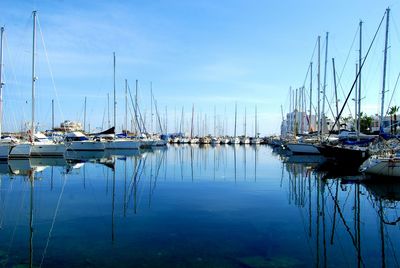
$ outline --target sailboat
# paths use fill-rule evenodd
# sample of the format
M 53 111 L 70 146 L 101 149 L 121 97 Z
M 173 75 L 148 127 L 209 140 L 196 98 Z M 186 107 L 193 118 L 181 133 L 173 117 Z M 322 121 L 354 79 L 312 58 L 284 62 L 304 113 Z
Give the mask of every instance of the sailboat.
M 346 165 L 350 165 L 354 168 L 358 168 L 361 164 L 361 171 L 368 173 L 385 176 L 389 174 L 395 174 L 388 171 L 391 169 L 392 161 L 388 161 L 386 154 L 382 158 L 378 157 L 375 157 L 370 160 L 366 160 L 370 157 L 371 152 L 368 147 L 361 147 L 356 145 L 352 146 L 333 146 L 325 145 L 320 148 L 321 153 L 325 156 L 328 154 L 333 154 L 336 160 Z M 386 67 L 388 44 L 388 39 L 389 17 L 390 10 L 389 8 L 385 10 L 386 22 L 385 45 L 384 53 L 382 94 L 381 111 L 381 129 L 383 129 L 383 120 L 384 98 L 385 93 L 386 71 Z M 357 75 L 346 101 L 347 101 L 352 90 L 357 83 L 357 79 L 360 77 L 362 68 L 370 50 L 369 49 L 361 64 L 361 52 L 359 58 L 360 63 Z M 382 174 L 376 174 L 378 165 L 381 159 L 381 165 L 387 168 L 378 170 L 382 170 Z M 362 24 L 360 21 L 360 41 L 361 39 L 361 28 Z M 397 157 L 392 157 L 393 161 Z M 360 51 L 361 49 L 361 40 L 360 42 Z M 360 92 L 357 98 L 360 98 Z M 360 85 L 358 90 L 360 91 Z
M 61 157 L 64 155 L 66 148 L 63 143 L 55 143 L 48 139 L 44 135 L 39 133 L 35 133 L 35 83 L 37 79 L 35 72 L 35 60 L 36 38 L 36 15 L 37 11 L 33 11 L 33 35 L 32 58 L 32 111 L 31 128 L 29 132 L 30 139 L 28 143 L 22 143 L 15 146 L 11 149 L 9 157 L 12 158 L 42 157 Z
M 259 137 L 257 126 L 257 106 L 255 106 L 255 133 L 254 138 L 253 136 L 250 140 L 250 144 L 260 144 L 261 141 Z
M 0 30 L 0 160 L 7 160 L 11 149 L 14 144 L 13 140 L 11 139 L 2 139 L 2 128 L 3 108 L 3 99 L 2 95 L 3 87 L 4 84 L 2 80 L 2 76 L 3 56 L 3 43 L 4 27 L 1 27 Z
M 104 143 L 105 149 L 139 149 L 141 145 L 141 142 L 137 140 L 133 140 L 128 138 L 116 138 L 114 132 L 114 136 L 112 140 L 106 141 Z M 113 67 L 114 73 L 113 71 L 114 97 L 114 128 L 116 125 L 116 97 L 115 76 L 115 51 L 113 54 Z M 127 80 L 125 80 L 125 105 L 127 108 Z M 127 110 L 126 108 L 125 121 L 125 122 L 127 122 Z M 127 123 L 126 123 L 125 124 L 126 129 L 127 127 Z
M 246 127 L 247 129 L 247 109 L 245 108 L 244 126 L 244 134 L 240 139 L 240 143 L 243 144 L 248 144 L 250 143 L 250 139 L 247 136 Z
M 234 133 L 234 138 L 233 136 L 230 140 L 230 144 L 238 144 L 240 143 L 240 139 L 237 136 L 237 103 L 235 103 L 235 116 Z

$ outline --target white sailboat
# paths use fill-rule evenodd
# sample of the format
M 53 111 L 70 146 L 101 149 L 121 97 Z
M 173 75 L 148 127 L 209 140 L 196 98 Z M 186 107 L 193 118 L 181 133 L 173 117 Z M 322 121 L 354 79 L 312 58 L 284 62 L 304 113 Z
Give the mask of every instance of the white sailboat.
M 134 140 L 127 138 L 116 138 L 114 133 L 114 138 L 111 140 L 104 142 L 105 149 L 109 149 L 113 150 L 122 149 L 122 150 L 129 149 L 139 149 L 142 143 L 138 140 Z M 113 54 L 113 73 L 114 95 L 114 127 L 116 127 L 116 97 L 115 76 L 115 51 Z M 125 80 L 125 104 L 126 108 L 125 117 L 125 126 L 127 130 L 127 80 Z
M 237 103 L 235 103 L 235 116 L 234 133 L 234 137 L 231 137 L 230 142 L 230 144 L 238 144 L 240 143 L 240 139 L 237 136 Z
M 99 140 L 91 140 L 88 138 L 81 132 L 75 131 L 77 132 L 70 132 L 66 134 L 65 139 L 65 144 L 67 151 L 103 151 L 105 148 L 104 143 Z
M 4 83 L 2 79 L 3 53 L 3 41 L 4 27 L 1 27 L 0 30 L 0 160 L 7 160 L 11 149 L 14 144 L 11 139 L 2 139 L 2 128 L 3 108 L 3 99 L 2 95 L 3 87 Z
M 12 158 L 39 157 L 62 157 L 64 154 L 66 149 L 64 144 L 60 143 L 57 144 L 50 140 L 45 137 L 45 140 L 41 134 L 35 134 L 35 82 L 37 79 L 35 72 L 35 60 L 36 38 L 36 15 L 37 11 L 33 11 L 33 34 L 32 57 L 32 114 L 30 134 L 30 142 L 28 143 L 17 144 L 16 146 L 12 147 L 10 153 L 9 157 Z
M 388 177 L 392 178 L 396 177 L 400 177 L 400 162 L 399 151 L 398 146 L 394 148 L 390 148 L 388 152 L 387 152 L 382 155 L 378 155 L 372 156 L 363 163 L 360 167 L 360 171 L 366 174 L 371 175 L 382 177 Z M 384 104 L 385 89 L 386 75 L 386 65 L 388 45 L 388 39 L 389 17 L 390 10 L 389 7 L 386 11 L 386 30 L 385 39 L 384 60 L 382 94 L 381 108 L 380 121 L 380 126 L 383 130 Z
M 257 123 L 257 106 L 255 106 L 255 133 L 254 138 L 253 136 L 250 140 L 250 144 L 254 144 L 255 145 L 260 144 L 261 141 L 258 134 Z
M 243 144 L 248 144 L 250 143 L 250 139 L 247 136 L 246 128 L 247 126 L 247 109 L 245 106 L 245 110 L 244 125 L 244 134 L 240 139 L 240 143 Z

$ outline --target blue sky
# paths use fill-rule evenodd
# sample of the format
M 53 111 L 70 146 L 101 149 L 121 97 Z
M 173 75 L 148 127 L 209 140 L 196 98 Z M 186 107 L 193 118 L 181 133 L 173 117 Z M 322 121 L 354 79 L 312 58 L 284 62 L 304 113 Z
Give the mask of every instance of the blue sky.
M 217 1 L 213 0 L 191 1 L 16 1 L 2 0 L 0 24 L 5 26 L 6 36 L 4 55 L 4 130 L 17 130 L 25 122 L 30 120 L 31 95 L 30 78 L 31 74 L 32 10 L 38 10 L 39 23 L 37 49 L 37 118 L 42 130 L 51 126 L 51 98 L 56 100 L 56 124 L 66 119 L 83 121 L 83 103 L 86 95 L 88 101 L 87 120 L 91 125 L 91 129 L 102 126 L 102 122 L 107 120 L 107 92 L 112 97 L 113 82 L 112 69 L 112 53 L 116 51 L 117 63 L 117 128 L 122 128 L 124 113 L 124 79 L 128 79 L 131 90 L 135 88 L 135 80 L 139 79 L 139 93 L 140 107 L 150 123 L 150 81 L 162 118 L 168 108 L 168 131 L 175 131 L 175 110 L 178 118 L 184 105 L 185 125 L 189 125 L 192 104 L 195 104 L 195 118 L 204 118 L 207 113 L 209 133 L 213 131 L 214 105 L 220 122 L 228 125 L 228 132 L 232 135 L 235 101 L 238 105 L 238 132 L 242 134 L 244 110 L 247 106 L 248 122 L 248 134 L 254 134 L 254 106 L 258 108 L 259 130 L 263 135 L 279 132 L 282 104 L 285 113 L 289 110 L 288 93 L 290 85 L 294 88 L 302 86 L 317 36 L 321 35 L 323 47 L 325 32 L 329 31 L 327 91 L 329 100 L 333 93 L 331 60 L 334 56 L 338 73 L 343 73 L 341 83 L 343 92 L 347 92 L 350 88 L 358 55 L 356 44 L 351 47 L 360 19 L 364 21 L 364 54 L 387 6 L 391 6 L 390 40 L 388 82 L 389 99 L 394 87 L 399 70 L 398 66 L 400 37 L 397 19 L 400 7 L 395 1 L 294 1 L 238 1 Z M 363 77 L 363 111 L 370 114 L 379 113 L 384 33 L 382 28 L 367 60 Z M 391 104 L 399 105 L 395 96 Z

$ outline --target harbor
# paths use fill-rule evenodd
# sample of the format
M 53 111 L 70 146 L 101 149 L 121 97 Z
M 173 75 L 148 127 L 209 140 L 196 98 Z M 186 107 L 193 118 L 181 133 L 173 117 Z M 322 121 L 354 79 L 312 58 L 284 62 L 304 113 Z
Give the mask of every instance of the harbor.
M 1 221 L 0 262 L 6 266 L 46 266 L 70 267 L 93 266 L 113 267 L 117 266 L 156 267 L 200 267 L 291 267 L 328 266 L 396 266 L 399 249 L 397 224 L 398 220 L 399 186 L 397 182 L 391 184 L 353 181 L 358 175 L 332 176 L 318 169 L 319 158 L 306 158 L 287 157 L 277 153 L 268 145 L 204 146 L 187 145 L 169 145 L 167 149 L 140 150 L 133 154 L 118 150 L 111 154 L 77 154 L 75 160 L 34 158 L 29 160 L 11 160 L 1 165 Z
M 398 96 L 400 39 L 396 18 L 400 9 L 394 1 L 352 3 L 318 3 L 311 1 L 253 2 L 241 1 L 162 1 L 147 3 L 116 1 L 19 1 L 4 0 L 4 15 L 0 16 L 0 264 L 5 267 L 224 267 L 251 268 L 324 267 L 399 267 L 400 241 L 400 121 L 400 100 Z

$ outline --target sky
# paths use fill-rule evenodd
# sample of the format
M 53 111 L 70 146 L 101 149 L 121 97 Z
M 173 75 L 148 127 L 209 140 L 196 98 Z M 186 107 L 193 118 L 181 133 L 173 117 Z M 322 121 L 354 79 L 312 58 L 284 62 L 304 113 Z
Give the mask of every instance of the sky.
M 317 66 L 315 47 L 317 36 L 321 35 L 321 82 L 323 77 L 325 54 L 325 34 L 329 31 L 326 88 L 328 101 L 333 105 L 333 80 L 331 59 L 335 58 L 339 89 L 339 105 L 343 103 L 354 79 L 358 52 L 358 24 L 363 20 L 363 56 L 369 46 L 387 7 L 391 7 L 390 18 L 386 106 L 400 105 L 395 86 L 400 69 L 400 26 L 397 20 L 400 13 L 400 5 L 394 1 L 358 0 L 353 1 L 269 0 L 221 0 L 183 1 L 179 0 L 129 1 L 73 1 L 58 0 L 47 1 L 1 0 L 0 25 L 5 27 L 3 71 L 3 98 L 4 104 L 3 131 L 15 131 L 21 129 L 31 118 L 32 11 L 37 10 L 36 88 L 35 119 L 42 131 L 51 127 L 51 99 L 55 102 L 55 125 L 65 120 L 84 121 L 84 99 L 87 98 L 86 130 L 94 131 L 108 127 L 108 108 L 107 93 L 110 97 L 110 121 L 113 122 L 113 51 L 116 55 L 117 130 L 123 128 L 125 112 L 125 78 L 133 95 L 135 92 L 135 81 L 138 80 L 138 97 L 140 109 L 149 130 L 156 130 L 157 124 L 154 107 L 151 117 L 150 84 L 163 125 L 166 116 L 168 132 L 177 131 L 182 120 L 185 130 L 189 131 L 193 105 L 195 133 L 202 134 L 206 125 L 207 132 L 213 134 L 215 117 L 217 131 L 233 135 L 234 129 L 235 106 L 237 102 L 237 133 L 244 133 L 245 108 L 247 112 L 246 131 L 249 136 L 255 132 L 255 107 L 257 107 L 258 131 L 262 136 L 279 133 L 282 114 L 289 112 L 289 88 L 309 87 L 309 79 L 306 75 L 311 60 Z M 379 113 L 382 85 L 384 30 L 383 24 L 366 60 L 362 75 L 362 111 L 370 115 Z M 350 107 L 345 109 L 345 115 L 355 110 Z M 312 78 L 316 88 L 316 68 Z M 182 106 L 184 117 L 181 121 Z

